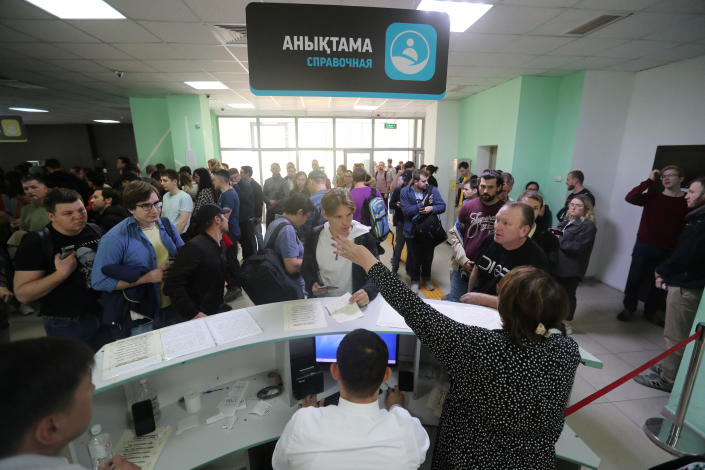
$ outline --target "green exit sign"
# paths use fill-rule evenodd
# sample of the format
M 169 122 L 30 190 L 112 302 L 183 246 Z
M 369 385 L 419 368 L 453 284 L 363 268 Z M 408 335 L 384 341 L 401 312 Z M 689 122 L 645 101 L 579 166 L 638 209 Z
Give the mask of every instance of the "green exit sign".
M 395 123 L 385 123 L 384 125 L 385 129 L 395 129 L 397 128 L 397 124 Z

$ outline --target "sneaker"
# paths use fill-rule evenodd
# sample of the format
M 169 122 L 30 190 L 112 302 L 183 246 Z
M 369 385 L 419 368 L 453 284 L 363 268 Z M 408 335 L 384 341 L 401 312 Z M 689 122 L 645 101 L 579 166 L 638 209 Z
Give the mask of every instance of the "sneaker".
M 242 289 L 238 287 L 234 288 L 228 288 L 223 298 L 224 302 L 230 302 L 236 299 L 242 295 Z
M 673 382 L 662 378 L 661 376 L 650 371 L 638 375 L 633 379 L 641 385 L 671 393 L 673 386 Z
M 416 294 L 420 293 L 419 292 L 419 283 L 417 282 L 412 282 L 410 286 L 410 289 Z
M 435 285 L 430 281 L 432 280 L 427 280 L 424 284 L 425 289 L 431 291 L 435 290 Z
M 626 309 L 624 309 L 618 314 L 617 318 L 619 321 L 628 322 L 632 320 L 633 318 L 634 312 Z

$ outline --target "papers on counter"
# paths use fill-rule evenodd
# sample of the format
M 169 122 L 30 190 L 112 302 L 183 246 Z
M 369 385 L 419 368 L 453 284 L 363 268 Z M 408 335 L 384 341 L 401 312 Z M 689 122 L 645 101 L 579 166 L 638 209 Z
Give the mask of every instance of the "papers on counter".
M 171 426 L 161 426 L 151 433 L 141 436 L 135 436 L 134 431 L 130 429 L 125 430 L 120 439 L 115 449 L 115 454 L 119 454 L 143 470 L 153 470 L 172 431 Z
M 319 301 L 302 300 L 290 302 L 283 304 L 284 326 L 284 330 L 289 331 L 325 328 L 327 324 L 323 307 Z
M 356 302 L 350 303 L 349 300 L 352 296 L 350 293 L 346 293 L 332 300 L 325 306 L 331 316 L 339 323 L 351 321 L 364 316 Z
M 162 344 L 159 331 L 154 331 L 148 333 L 116 341 L 108 344 L 104 347 L 103 364 L 103 375 L 104 379 L 114 377 L 127 372 L 161 362 L 162 360 Z
M 169 360 L 203 350 L 215 346 L 215 342 L 207 326 L 204 317 L 198 319 L 189 321 L 158 330 L 161 336 L 162 346 L 165 360 Z
M 382 305 L 377 322 L 377 326 L 392 328 L 403 329 L 410 329 L 401 315 L 395 310 L 384 300 Z
M 255 335 L 261 334 L 263 331 L 252 317 L 247 309 L 241 309 L 239 310 L 234 310 L 210 316 L 205 319 L 206 323 L 215 342 L 218 345 L 224 344 Z
M 476 326 L 488 329 L 502 329 L 501 320 L 497 311 L 489 308 L 468 305 L 460 303 L 434 301 L 429 300 L 424 301 L 446 316 L 460 323 L 471 326 Z M 381 327 L 403 329 L 410 329 L 401 315 L 397 312 L 388 304 L 384 302 L 380 310 L 380 313 L 376 325 Z

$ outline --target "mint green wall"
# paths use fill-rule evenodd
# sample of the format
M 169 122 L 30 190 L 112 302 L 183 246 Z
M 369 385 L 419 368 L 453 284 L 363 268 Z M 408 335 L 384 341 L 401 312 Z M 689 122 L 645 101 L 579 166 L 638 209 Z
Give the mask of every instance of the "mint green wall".
M 195 167 L 205 166 L 207 159 L 212 158 L 212 147 L 210 123 L 210 111 L 204 117 L 203 110 L 207 108 L 207 101 L 205 97 L 198 95 L 168 95 L 166 99 L 169 117 L 171 124 L 175 166 L 183 164 Z M 187 161 L 186 151 L 190 148 L 195 152 L 195 162 Z M 204 108 L 202 101 L 206 102 Z
M 142 169 L 148 164 L 162 163 L 170 167 L 173 166 L 173 149 L 170 133 L 159 145 L 160 141 L 170 129 L 170 124 L 165 98 L 141 98 L 131 97 L 129 101 L 139 162 Z
M 477 162 L 477 147 L 487 145 L 497 145 L 497 168 L 511 168 L 515 146 L 516 128 L 519 109 L 519 103 L 522 78 L 520 77 L 465 99 L 461 101 L 459 109 L 459 127 L 458 158 L 470 158 L 473 162 Z M 482 171 L 473 165 L 473 172 Z
M 218 119 L 216 115 L 210 110 L 211 123 L 212 135 L 213 151 L 214 157 L 221 161 L 222 159 L 220 152 L 220 148 L 218 126 Z
M 459 156 L 476 160 L 477 147 L 483 145 L 498 145 L 497 168 L 511 172 L 515 178 L 515 186 L 511 194 L 514 199 L 521 194 L 526 183 L 531 180 L 538 181 L 547 202 L 555 211 L 562 206 L 565 193 L 565 184 L 553 182 L 553 176 L 560 175 L 564 177 L 570 169 L 582 95 L 584 72 L 561 77 L 542 77 L 526 76 L 515 79 L 461 101 L 459 117 Z

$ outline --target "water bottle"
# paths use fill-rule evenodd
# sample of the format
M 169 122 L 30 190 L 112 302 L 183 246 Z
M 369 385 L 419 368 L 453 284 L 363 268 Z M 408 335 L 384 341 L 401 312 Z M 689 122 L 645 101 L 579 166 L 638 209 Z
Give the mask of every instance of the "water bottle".
M 157 391 L 150 386 L 146 378 L 141 378 L 139 382 L 137 394 L 137 402 L 147 400 L 151 401 L 155 423 L 160 416 L 160 408 L 159 404 Z
M 100 424 L 96 424 L 90 428 L 91 437 L 88 443 L 88 448 L 91 459 L 91 463 L 93 470 L 98 470 L 101 463 L 108 461 L 112 458 L 112 442 L 111 442 L 109 433 L 102 433 L 102 428 Z

